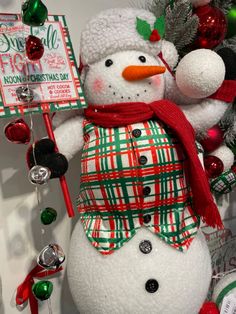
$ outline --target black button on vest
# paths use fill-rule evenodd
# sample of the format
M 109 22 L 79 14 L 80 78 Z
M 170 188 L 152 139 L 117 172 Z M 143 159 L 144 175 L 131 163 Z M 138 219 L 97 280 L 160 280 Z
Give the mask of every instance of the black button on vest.
M 139 162 L 141 165 L 145 165 L 146 164 L 148 160 L 146 156 L 140 156 L 139 161 Z
M 148 186 L 147 186 L 143 188 L 143 194 L 144 196 L 148 196 L 151 192 L 151 188 Z
M 158 289 L 159 288 L 159 284 L 158 284 L 157 280 L 153 279 L 151 279 L 147 281 L 145 287 L 147 292 L 151 293 L 155 293 Z
M 135 129 L 132 131 L 132 135 L 136 138 L 140 137 L 142 133 L 140 129 Z
M 144 215 L 143 218 L 144 223 L 147 224 L 151 221 L 151 215 L 147 214 L 148 215 Z
M 152 243 L 148 240 L 144 240 L 140 242 L 139 247 L 140 251 L 144 254 L 149 254 L 152 250 Z

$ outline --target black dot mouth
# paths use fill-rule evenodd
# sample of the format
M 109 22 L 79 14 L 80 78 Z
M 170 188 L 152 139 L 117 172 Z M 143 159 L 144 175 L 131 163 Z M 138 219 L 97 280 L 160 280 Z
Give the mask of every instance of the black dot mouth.
M 127 98 L 129 100 L 131 100 L 133 96 L 140 97 L 142 96 L 142 92 L 140 93 L 135 94 L 137 95 L 129 96 Z M 116 95 L 119 96 L 118 93 L 119 92 L 113 91 L 113 95 L 116 96 Z M 125 98 L 122 94 L 120 97 L 120 99 L 124 100 L 122 99 L 126 99 Z M 147 89 L 144 89 L 143 92 L 145 94 L 148 92 Z M 112 85 L 108 85 L 109 89 L 112 89 L 113 88 Z M 147 82 L 148 85 L 152 85 L 152 82 L 148 81 L 150 82 Z

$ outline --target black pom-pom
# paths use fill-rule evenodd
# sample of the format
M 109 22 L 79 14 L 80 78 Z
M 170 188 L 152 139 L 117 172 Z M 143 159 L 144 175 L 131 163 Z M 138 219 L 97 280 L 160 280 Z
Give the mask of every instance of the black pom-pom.
M 231 49 L 227 47 L 224 47 L 217 51 L 218 54 L 220 55 L 224 62 L 225 63 L 226 71 L 225 79 L 228 80 L 235 80 L 236 78 L 236 53 Z
M 41 153 L 43 154 L 47 153 L 51 153 L 55 152 L 55 145 L 54 141 L 53 141 L 50 139 L 44 138 L 46 139 L 41 139 L 41 140 L 35 143 L 35 150 L 37 153 Z
M 29 168 L 31 168 L 36 165 L 35 164 L 43 166 L 49 168 L 51 172 L 51 179 L 54 178 L 58 178 L 64 175 L 68 169 L 68 162 L 65 156 L 57 152 L 55 152 L 55 144 L 52 140 L 48 139 L 43 139 L 35 143 L 35 148 L 33 153 L 33 147 L 31 146 L 27 154 L 27 161 Z
M 68 162 L 65 156 L 59 153 L 52 153 L 54 154 L 49 154 L 45 155 L 43 159 L 41 161 L 41 165 L 44 166 L 48 167 L 51 171 L 51 179 L 56 178 L 58 178 L 64 175 L 68 169 Z

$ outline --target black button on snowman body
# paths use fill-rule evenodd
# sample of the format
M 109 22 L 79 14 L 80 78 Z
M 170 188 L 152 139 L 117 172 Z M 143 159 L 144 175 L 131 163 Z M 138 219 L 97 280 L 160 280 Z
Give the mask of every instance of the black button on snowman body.
M 140 251 L 144 254 L 149 254 L 152 250 L 152 243 L 148 240 L 144 240 L 140 242 L 139 247 Z
M 146 283 L 145 287 L 147 292 L 152 293 L 158 292 L 157 291 L 159 288 L 159 282 L 158 284 L 157 280 L 153 279 L 149 279 Z

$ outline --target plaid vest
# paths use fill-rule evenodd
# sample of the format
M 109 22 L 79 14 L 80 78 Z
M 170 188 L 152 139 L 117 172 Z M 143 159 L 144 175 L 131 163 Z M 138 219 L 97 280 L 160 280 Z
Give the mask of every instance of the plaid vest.
M 84 120 L 84 145 L 82 155 L 81 183 L 78 201 L 78 208 L 87 237 L 98 251 L 103 254 L 110 254 L 124 245 L 124 243 L 130 240 L 141 227 L 146 227 L 171 246 L 181 251 L 187 251 L 199 227 L 199 217 L 194 214 L 192 207 L 192 194 L 186 178 L 185 167 L 185 158 L 181 146 L 173 135 L 170 129 L 159 122 L 152 120 L 116 128 L 103 128 Z

